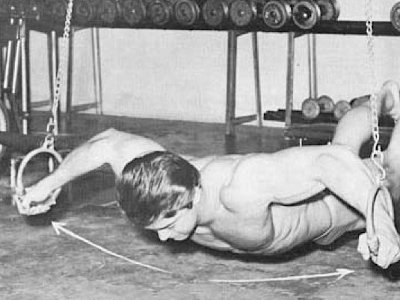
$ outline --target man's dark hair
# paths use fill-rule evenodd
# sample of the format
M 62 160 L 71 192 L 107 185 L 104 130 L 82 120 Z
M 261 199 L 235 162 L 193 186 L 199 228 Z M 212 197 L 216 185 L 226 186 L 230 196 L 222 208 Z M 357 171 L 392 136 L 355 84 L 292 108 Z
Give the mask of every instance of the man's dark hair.
M 125 166 L 123 170 L 122 175 L 117 181 L 117 189 L 120 205 L 126 214 L 129 220 L 136 224 L 144 227 L 149 225 L 156 219 L 162 215 L 165 217 L 172 217 L 180 209 L 191 206 L 193 194 L 195 187 L 199 185 L 199 179 L 200 175 L 197 169 L 187 161 L 179 156 L 170 152 L 164 151 L 156 151 L 134 159 Z

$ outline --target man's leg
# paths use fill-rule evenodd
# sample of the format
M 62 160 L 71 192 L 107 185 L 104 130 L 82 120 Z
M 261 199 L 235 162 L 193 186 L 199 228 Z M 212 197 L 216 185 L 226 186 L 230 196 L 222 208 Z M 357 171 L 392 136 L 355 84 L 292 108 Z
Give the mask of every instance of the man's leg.
M 369 100 L 359 106 L 352 109 L 339 121 L 332 143 L 335 144 L 347 145 L 357 156 L 363 143 L 364 143 L 370 139 L 372 132 L 371 127 L 371 113 Z M 398 120 L 400 117 L 400 113 L 399 86 L 394 81 L 387 81 L 382 87 L 377 97 L 377 105 L 378 115 L 385 114 L 390 115 L 394 120 Z M 400 147 L 400 134 L 395 134 L 396 138 Z M 398 127 L 396 131 L 400 131 Z
M 399 87 L 394 81 L 388 81 L 383 86 L 378 96 L 377 102 L 378 114 L 390 115 L 396 122 L 394 126 L 389 144 L 384 154 L 384 160 L 383 165 L 386 171 L 386 175 L 385 184 L 388 188 L 392 197 L 394 212 L 396 229 L 400 233 L 400 122 L 397 122 L 400 118 L 400 102 Z M 351 110 L 340 122 L 334 139 L 334 143 L 349 145 L 356 154 L 363 143 L 371 137 L 371 125 L 369 100 L 360 106 Z M 374 166 L 368 163 L 369 165 Z
M 396 123 L 393 129 L 390 142 L 384 154 L 384 160 L 383 164 L 386 171 L 386 175 L 385 184 L 388 188 L 392 197 L 395 219 L 396 230 L 400 233 L 400 126 L 400 122 L 396 122 L 400 119 L 400 101 L 399 88 L 398 84 L 392 81 L 387 81 L 383 86 L 377 97 L 377 103 L 378 115 L 389 115 L 394 119 Z M 371 138 L 371 120 L 370 103 L 367 101 L 361 105 L 349 111 L 339 123 L 332 143 L 349 145 L 353 152 L 358 154 L 359 150 L 363 143 Z M 373 169 L 373 163 L 366 164 L 371 165 Z
M 388 146 L 384 154 L 384 167 L 386 171 L 386 175 L 385 184 L 388 188 L 392 197 L 394 213 L 395 223 L 396 228 L 399 233 L 400 231 L 400 122 L 397 122 L 399 119 L 400 104 L 398 86 L 396 85 L 391 85 L 389 89 L 393 92 L 391 94 L 387 99 L 387 104 L 385 108 L 395 121 L 396 122 L 392 132 L 391 138 Z

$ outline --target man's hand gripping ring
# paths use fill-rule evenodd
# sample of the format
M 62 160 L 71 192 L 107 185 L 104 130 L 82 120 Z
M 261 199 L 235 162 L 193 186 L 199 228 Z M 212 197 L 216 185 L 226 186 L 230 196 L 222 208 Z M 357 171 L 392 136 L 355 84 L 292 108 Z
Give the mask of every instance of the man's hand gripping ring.
M 376 234 L 374 219 L 374 209 L 376 200 L 379 193 L 381 191 L 383 192 L 383 196 L 386 201 L 391 201 L 391 197 L 389 192 L 387 188 L 382 185 L 377 186 L 379 187 L 374 187 L 374 193 L 371 193 L 373 198 L 368 199 L 367 207 L 366 224 L 366 231 L 368 248 L 371 256 L 377 256 L 379 249 L 379 240 Z
M 22 178 L 23 178 L 23 173 L 28 163 L 31 159 L 37 155 L 45 153 L 51 156 L 57 160 L 58 164 L 62 163 L 62 158 L 60 154 L 53 149 L 49 148 L 41 147 L 30 152 L 24 157 L 19 166 L 18 171 L 16 177 L 16 182 L 15 193 L 13 198 L 17 206 L 18 210 L 20 214 L 29 215 L 34 215 L 38 214 L 43 213 L 49 210 L 51 206 L 55 204 L 58 196 L 61 191 L 61 187 L 55 190 L 43 201 L 34 205 L 30 202 L 25 201 L 25 196 L 29 189 L 30 188 L 25 189 Z M 49 163 L 49 171 L 50 173 L 54 170 L 54 165 Z

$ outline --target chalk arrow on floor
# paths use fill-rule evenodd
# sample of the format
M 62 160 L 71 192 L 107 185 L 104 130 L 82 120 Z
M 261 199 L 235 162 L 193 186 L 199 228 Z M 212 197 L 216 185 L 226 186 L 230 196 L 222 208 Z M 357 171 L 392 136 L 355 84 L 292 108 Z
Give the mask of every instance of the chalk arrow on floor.
M 321 274 L 306 275 L 292 276 L 285 277 L 269 278 L 247 279 L 231 279 L 233 280 L 225 279 L 211 279 L 210 282 L 221 283 L 253 283 L 270 282 L 285 281 L 289 281 L 305 279 L 321 278 L 328 277 L 338 277 L 337 280 L 339 280 L 348 275 L 355 272 L 355 271 L 347 269 L 341 268 L 337 268 L 336 272 Z
M 60 235 L 61 233 L 62 232 L 89 245 L 96 248 L 101 251 L 105 253 L 118 258 L 126 261 L 132 264 L 138 265 L 152 270 L 164 273 L 172 273 L 169 271 L 167 271 L 163 269 L 146 264 L 128 258 L 113 252 L 84 238 L 65 228 L 66 224 L 65 223 L 57 222 L 52 222 L 52 225 L 57 235 Z

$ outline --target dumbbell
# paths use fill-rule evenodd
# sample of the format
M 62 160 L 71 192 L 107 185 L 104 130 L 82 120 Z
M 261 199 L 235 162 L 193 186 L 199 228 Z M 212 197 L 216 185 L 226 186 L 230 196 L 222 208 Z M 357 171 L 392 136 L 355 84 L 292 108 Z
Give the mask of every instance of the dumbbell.
M 10 0 L 4 1 L 2 5 L 4 5 L 8 15 L 7 18 L 19 18 L 32 19 L 39 20 L 42 12 L 42 2 L 38 0 Z
M 262 15 L 263 7 L 266 1 L 260 0 L 234 0 L 230 7 L 230 13 L 229 11 L 231 21 L 236 25 L 241 27 L 249 24 L 253 21 L 257 19 L 259 15 Z
M 5 2 L 9 5 L 8 6 L 9 17 L 12 18 L 18 19 L 23 17 L 25 13 L 24 12 L 24 5 L 23 1 L 19 0 L 10 0 Z
M 317 3 L 311 0 L 299 0 L 293 7 L 292 13 L 293 17 L 293 21 L 299 28 L 307 30 L 313 28 L 321 19 L 321 10 Z
M 351 106 L 349 102 L 344 100 L 339 100 L 335 105 L 334 111 L 333 112 L 335 119 L 340 120 L 350 109 L 351 111 Z
M 80 25 L 86 24 L 94 20 L 96 16 L 96 10 L 97 4 L 98 4 L 96 0 L 75 0 L 74 5 L 73 13 L 73 17 L 72 17 L 77 24 L 82 24 Z
M 400 2 L 397 2 L 392 8 L 390 14 L 390 19 L 393 26 L 397 31 L 400 31 Z
M 200 7 L 202 6 L 201 2 L 200 1 L 190 0 L 177 0 L 177 1 L 174 6 L 174 13 L 175 19 L 177 23 L 185 26 L 189 26 L 194 24 L 195 23 L 200 19 L 201 11 Z
M 292 16 L 293 14 L 293 21 L 299 28 L 303 29 L 308 30 L 312 28 L 318 23 L 322 20 L 337 20 L 339 16 L 340 12 L 340 6 L 336 0 L 315 0 L 317 1 L 309 0 L 299 0 L 293 7 Z
M 319 7 L 321 11 L 321 20 L 328 21 L 332 21 L 337 20 L 340 14 L 340 6 L 337 0 L 316 0 L 316 2 Z
M 271 0 L 266 2 L 263 8 L 262 14 L 262 18 L 265 24 L 269 27 L 273 29 L 277 29 L 281 28 L 290 22 L 292 15 L 292 8 L 295 2 L 292 0 L 291 1 L 287 0 Z
M 307 119 L 314 119 L 321 113 L 331 113 L 335 110 L 335 105 L 333 101 L 330 97 L 326 95 L 322 95 L 316 99 L 310 98 L 305 99 L 302 104 L 302 113 L 306 120 Z
M 53 21 L 57 23 L 63 23 L 65 19 L 67 7 L 67 3 L 66 0 L 48 0 L 44 2 L 44 6 L 43 10 L 45 18 L 46 18 Z
M 147 13 L 149 18 L 152 23 L 158 26 L 162 26 L 172 22 L 173 20 L 173 3 L 167 0 L 151 0 L 148 5 L 147 8 Z
M 25 17 L 29 19 L 40 20 L 41 16 L 43 13 L 43 5 L 42 1 L 38 0 L 30 0 L 24 2 L 25 8 Z
M 140 24 L 145 21 L 146 15 L 146 8 L 145 3 L 141 0 L 123 0 L 119 3 L 121 3 L 122 17 L 124 21 L 128 24 L 132 26 Z
M 118 18 L 120 14 L 121 9 L 119 5 L 119 2 L 115 0 L 100 0 L 97 10 L 98 19 L 104 24 L 109 25 L 111 25 L 115 23 Z
M 206 0 L 202 7 L 202 12 L 203 18 L 206 24 L 213 27 L 217 27 L 225 25 L 228 22 L 229 18 L 229 6 L 232 1 L 228 0 Z

